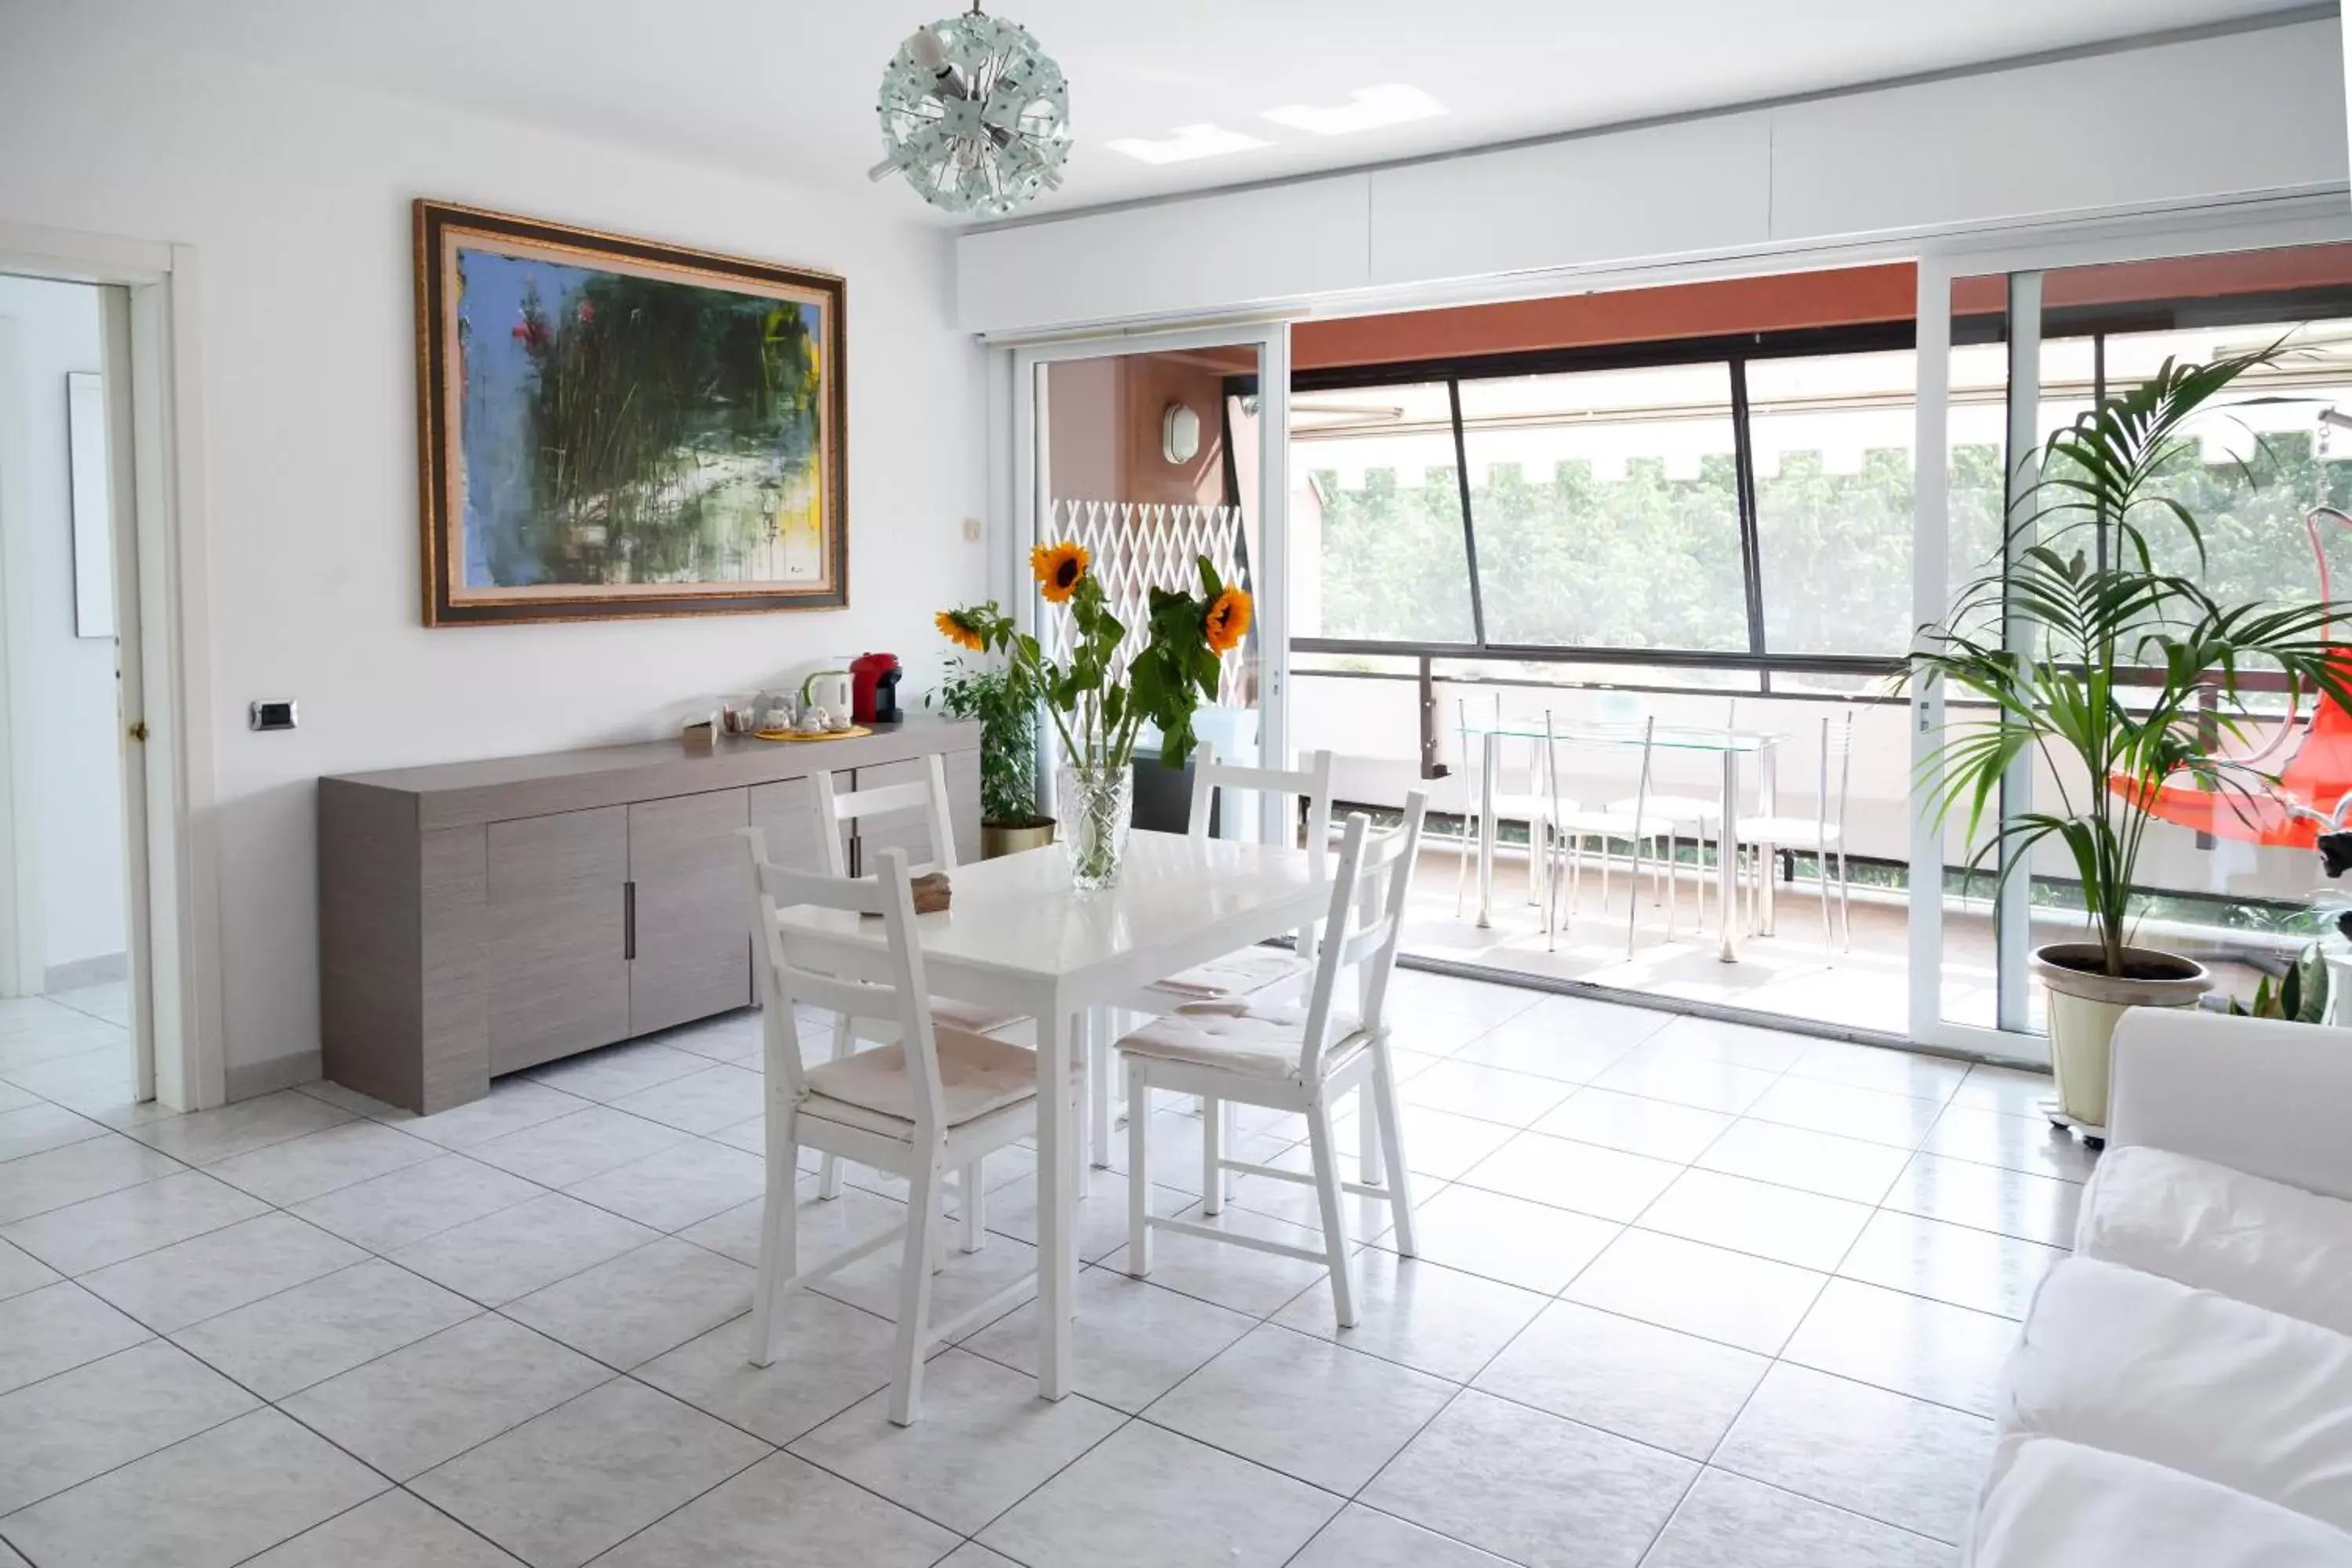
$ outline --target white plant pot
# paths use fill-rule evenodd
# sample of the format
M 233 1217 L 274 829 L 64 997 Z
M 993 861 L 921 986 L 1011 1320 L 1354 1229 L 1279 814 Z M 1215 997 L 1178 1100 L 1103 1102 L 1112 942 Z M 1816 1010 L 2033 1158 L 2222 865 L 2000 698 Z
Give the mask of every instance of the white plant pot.
M 2098 969 L 2103 951 L 2096 943 L 2071 942 L 2046 945 L 2032 955 L 2032 968 L 2048 993 L 2051 1052 L 2060 1109 L 2071 1122 L 2102 1131 L 2106 1127 L 2112 1041 L 2116 1025 L 2126 1008 L 2134 1006 L 2192 1006 L 2213 984 L 2205 968 L 2191 960 L 2151 950 L 2126 949 L 2126 961 L 2137 973 L 2123 977 L 2109 976 Z

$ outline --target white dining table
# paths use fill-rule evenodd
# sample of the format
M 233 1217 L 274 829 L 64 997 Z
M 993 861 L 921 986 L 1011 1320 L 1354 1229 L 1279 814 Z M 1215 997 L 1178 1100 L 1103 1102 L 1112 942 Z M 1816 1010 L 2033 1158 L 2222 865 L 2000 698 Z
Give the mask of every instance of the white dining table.
M 916 918 L 928 990 L 938 996 L 1027 1015 L 1035 1020 L 1039 1174 L 1039 1394 L 1048 1400 L 1062 1400 L 1072 1388 L 1072 1331 L 1077 1268 L 1076 1225 L 1083 1152 L 1069 1088 L 1087 1027 L 1106 1027 L 1108 1010 L 1147 986 L 1230 952 L 1298 929 L 1324 911 L 1328 898 L 1328 858 L 1297 848 L 1137 830 L 1131 837 L 1120 879 L 1110 888 L 1083 893 L 1072 888 L 1067 853 L 1058 845 L 959 867 L 950 873 L 951 908 Z M 803 909 L 784 911 L 782 922 L 832 937 L 885 942 L 879 921 Z

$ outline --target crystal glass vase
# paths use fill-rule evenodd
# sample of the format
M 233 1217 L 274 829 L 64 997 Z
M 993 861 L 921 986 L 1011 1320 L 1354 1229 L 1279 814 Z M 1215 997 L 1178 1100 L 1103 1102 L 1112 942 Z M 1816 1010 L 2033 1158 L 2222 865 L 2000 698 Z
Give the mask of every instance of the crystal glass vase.
M 1133 767 L 1097 767 L 1066 763 L 1057 770 L 1059 794 L 1056 807 L 1075 886 L 1082 891 L 1107 888 L 1118 880 L 1130 831 L 1133 799 Z

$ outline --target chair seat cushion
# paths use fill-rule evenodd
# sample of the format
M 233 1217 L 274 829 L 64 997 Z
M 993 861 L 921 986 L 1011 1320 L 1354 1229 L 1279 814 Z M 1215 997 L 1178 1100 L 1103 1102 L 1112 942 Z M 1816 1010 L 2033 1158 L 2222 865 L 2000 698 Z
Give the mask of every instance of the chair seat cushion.
M 902 1047 L 894 1044 L 871 1047 L 806 1070 L 807 1094 L 799 1107 L 803 1113 L 902 1139 L 914 1136 L 914 1099 Z M 952 1129 L 1036 1096 L 1036 1058 L 1031 1049 L 935 1021 L 934 1031 L 943 1091 L 943 1126 Z
M 2103 1157 L 2084 1195 L 2075 1243 L 2077 1252 L 2221 1294 L 2352 1335 L 2352 1205 L 2188 1156 L 2143 1146 L 2113 1147 Z
M 1186 970 L 1149 988 L 1151 992 L 1167 995 L 1174 1005 L 1255 995 L 1286 982 L 1303 979 L 1312 973 L 1312 963 L 1292 952 L 1257 945 Z
M 2352 1530 L 2352 1337 L 2218 1294 L 2103 1261 L 2077 1257 L 2063 1260 L 2045 1277 L 2009 1366 L 2000 1421 L 2003 1432 L 2044 1434 L 2128 1455 L 2244 1491 L 2343 1530 Z
M 1117 1048 L 1129 1056 L 1178 1062 L 1271 1079 L 1298 1078 L 1307 1015 L 1304 1003 L 1257 1003 L 1191 1004 L 1119 1039 Z M 1327 1074 L 1367 1044 L 1352 1017 L 1333 1016 L 1324 1065 Z
M 2352 1563 L 2352 1535 L 2225 1486 L 2132 1458 L 2045 1436 L 2017 1434 L 1999 1443 L 1971 1535 L 1969 1568 L 2344 1568 Z
M 935 1026 L 952 1027 L 975 1033 L 989 1033 L 1025 1020 L 1025 1015 L 964 1002 L 935 997 L 930 1000 L 930 1008 Z

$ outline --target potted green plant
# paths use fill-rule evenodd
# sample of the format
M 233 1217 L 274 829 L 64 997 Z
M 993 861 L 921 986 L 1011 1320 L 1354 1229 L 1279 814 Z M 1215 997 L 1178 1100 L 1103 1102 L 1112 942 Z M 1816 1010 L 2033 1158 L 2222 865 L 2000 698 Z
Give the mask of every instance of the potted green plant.
M 2244 740 L 2241 679 L 2253 667 L 2284 671 L 2296 697 L 2317 688 L 2339 703 L 2352 699 L 2347 670 L 2331 660 L 2326 630 L 2345 606 L 2319 602 L 2221 604 L 2189 575 L 2158 569 L 2148 529 L 2179 530 L 2204 563 L 2202 528 L 2162 482 L 2194 444 L 2185 426 L 2245 372 L 2275 360 L 2276 348 L 2196 365 L 2169 361 L 2147 382 L 2107 399 L 2049 437 L 2009 554 L 1963 587 L 1947 624 L 1924 627 L 1906 679 L 1936 680 L 1991 708 L 1985 721 L 1948 722 L 1921 779 L 1939 826 L 1965 806 L 1971 844 L 2012 763 L 2038 757 L 2056 781 L 2053 806 L 2008 816 L 1969 858 L 1970 871 L 2004 845 L 2003 881 L 2047 842 L 2063 847 L 2079 879 L 2091 940 L 2045 944 L 2032 962 L 2049 995 L 2049 1030 L 2060 1113 L 2080 1127 L 2104 1131 L 2111 1034 L 2124 1007 L 2192 1005 L 2211 984 L 2201 964 L 2132 942 L 2136 869 L 2160 790 L 2183 777 L 2242 805 L 2276 787 L 2275 777 L 2225 750 Z
M 996 668 L 979 667 L 961 658 L 949 660 L 945 679 L 930 697 L 947 715 L 982 723 L 981 784 L 983 858 L 992 858 L 1051 844 L 1055 820 L 1037 811 L 1037 692 L 1026 668 L 1012 662 Z

